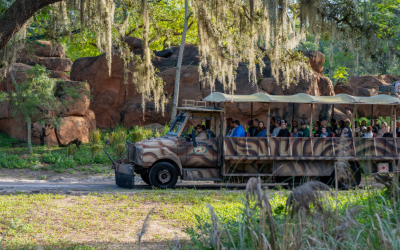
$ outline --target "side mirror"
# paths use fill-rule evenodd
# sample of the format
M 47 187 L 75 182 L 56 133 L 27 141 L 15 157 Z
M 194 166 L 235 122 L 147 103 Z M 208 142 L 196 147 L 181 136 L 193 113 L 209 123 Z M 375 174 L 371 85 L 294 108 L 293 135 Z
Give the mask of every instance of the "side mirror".
M 196 136 L 196 132 L 193 128 L 192 130 L 192 138 L 193 146 L 196 147 L 197 147 Z

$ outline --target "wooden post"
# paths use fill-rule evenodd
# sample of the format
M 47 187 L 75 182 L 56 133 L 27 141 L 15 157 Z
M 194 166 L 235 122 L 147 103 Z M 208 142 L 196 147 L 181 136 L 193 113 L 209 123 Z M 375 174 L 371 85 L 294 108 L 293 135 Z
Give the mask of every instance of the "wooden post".
M 371 105 L 371 127 L 373 127 L 374 126 L 373 121 L 373 105 Z
M 397 130 L 396 116 L 397 114 L 397 107 L 398 106 L 394 105 L 394 114 L 393 112 L 394 119 L 394 123 L 393 134 L 393 138 L 396 138 L 397 136 L 396 132 Z
M 331 120 L 334 119 L 334 104 L 332 104 L 332 109 L 331 116 Z
M 352 137 L 355 137 L 355 116 L 356 110 L 356 106 L 354 103 L 354 107 L 352 115 L 352 122 L 351 120 L 352 124 L 351 127 L 352 133 Z
M 291 132 L 293 132 L 293 127 L 294 117 L 294 113 L 295 103 L 293 103 L 292 106 L 292 117 L 291 128 Z
M 391 105 L 390 120 L 390 127 L 395 133 L 395 129 L 393 129 L 393 105 Z
M 267 137 L 269 137 L 270 131 L 270 103 L 268 103 L 268 107 L 267 120 L 267 125 L 266 123 L 267 127 L 267 134 L 266 132 Z
M 223 122 L 223 137 L 226 137 L 226 102 L 224 102 L 224 106 L 223 119 L 222 124 Z
M 251 102 L 251 119 L 253 119 L 253 102 Z
M 267 120 L 267 129 L 266 133 L 268 145 L 268 154 L 271 155 L 270 150 L 270 138 L 269 140 L 270 132 L 270 103 L 268 103 L 268 107 Z
M 313 133 L 312 134 L 313 124 L 313 106 L 314 106 L 311 102 L 311 111 L 310 126 L 309 133 L 310 131 L 309 135 L 310 139 L 311 150 L 312 156 L 314 156 L 313 147 L 312 137 Z

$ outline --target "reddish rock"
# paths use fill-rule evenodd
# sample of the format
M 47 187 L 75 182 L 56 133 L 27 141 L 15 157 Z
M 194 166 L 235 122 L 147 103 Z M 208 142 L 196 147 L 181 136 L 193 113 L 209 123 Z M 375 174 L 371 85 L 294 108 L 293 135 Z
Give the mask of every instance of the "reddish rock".
M 322 65 L 325 61 L 325 55 L 319 51 L 303 51 L 304 55 L 309 58 L 309 62 L 312 69 L 319 74 L 322 74 L 324 66 Z
M 263 91 L 264 91 L 268 93 L 272 93 L 272 92 L 277 84 L 276 80 L 273 78 L 264 78 L 260 81 L 259 86 Z
M 96 129 L 96 122 L 95 113 L 91 110 L 87 110 L 86 114 L 85 114 L 84 118 L 86 121 L 88 125 L 89 132 L 90 132 Z
M 336 95 L 339 94 L 344 94 L 353 95 L 353 91 L 352 87 L 348 84 L 341 84 L 337 83 L 334 88 L 334 91 Z
M 142 39 L 135 37 L 124 36 L 122 40 L 124 42 L 128 45 L 131 50 L 142 49 Z
M 27 140 L 27 127 L 25 121 L 21 118 L 2 118 L 4 119 L 0 119 L 0 131 L 1 131 L 9 136 L 18 140 L 25 141 Z
M 43 57 L 34 56 L 30 57 L 22 58 L 16 60 L 17 63 L 21 63 L 33 66 L 37 64 L 44 66 L 49 70 L 61 71 L 64 72 L 70 71 L 73 63 L 69 58 L 51 57 Z
M 47 124 L 43 125 L 36 122 L 32 124 L 32 142 L 33 144 L 50 146 L 56 146 L 59 144 L 58 143 L 54 127 L 50 124 Z
M 19 58 L 25 58 L 30 57 L 34 55 L 41 57 L 61 57 L 61 58 L 65 56 L 64 50 L 62 46 L 52 46 L 50 41 L 37 41 L 40 45 L 37 44 L 32 42 L 33 43 L 27 43 L 25 46 L 26 48 L 22 50 L 17 53 L 17 61 L 18 59 Z
M 90 142 L 89 141 L 89 125 L 84 117 L 77 117 L 71 116 L 69 117 L 65 117 L 61 118 L 61 123 L 60 127 L 56 129 L 56 135 L 59 143 L 63 144 L 67 144 L 73 140 L 77 138 L 83 142 L 84 143 Z
M 65 103 L 67 106 L 66 105 L 66 110 L 63 115 L 81 116 L 85 115 L 88 109 L 90 104 L 90 100 L 88 96 L 90 89 L 89 85 L 86 83 L 79 82 L 73 81 L 66 81 L 64 82 L 59 82 L 58 84 L 58 88 L 60 91 L 57 93 L 62 94 L 60 98 L 61 102 Z M 78 99 L 74 100 L 72 97 L 65 94 L 61 91 L 62 88 L 73 88 L 77 91 L 80 92 L 80 99 Z

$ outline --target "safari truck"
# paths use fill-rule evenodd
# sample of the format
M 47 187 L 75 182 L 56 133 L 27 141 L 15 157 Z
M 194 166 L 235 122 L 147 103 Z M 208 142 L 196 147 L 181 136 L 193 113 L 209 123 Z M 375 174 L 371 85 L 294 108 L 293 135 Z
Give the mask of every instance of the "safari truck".
M 359 185 L 361 178 L 361 172 L 368 174 L 378 171 L 389 172 L 397 171 L 400 157 L 400 141 L 393 132 L 393 137 L 379 138 L 366 138 L 354 137 L 332 137 L 326 138 L 312 137 L 312 132 L 308 138 L 288 137 L 270 137 L 269 131 L 270 107 L 272 103 L 285 103 L 309 105 L 311 115 L 316 104 L 351 105 L 357 110 L 357 105 L 385 105 L 390 108 L 391 128 L 395 128 L 396 110 L 400 102 L 399 97 L 385 94 L 368 97 L 358 97 L 342 94 L 331 96 L 312 96 L 301 93 L 290 96 L 270 95 L 262 93 L 257 93 L 250 95 L 231 95 L 215 92 L 200 101 L 194 101 L 184 100 L 179 112 L 166 135 L 158 138 L 150 138 L 136 143 L 126 142 L 126 152 L 119 160 L 115 161 L 110 157 L 115 170 L 116 184 L 121 187 L 134 188 L 134 174 L 140 174 L 143 182 L 158 188 L 173 188 L 179 179 L 193 181 L 221 181 L 235 179 L 245 179 L 254 176 L 259 176 L 266 180 L 292 183 L 304 181 L 311 179 L 317 179 L 328 184 L 335 178 L 335 167 L 342 166 L 347 167 L 349 178 L 337 180 L 342 187 Z M 253 108 L 253 103 L 267 103 L 269 111 L 265 114 L 267 129 L 267 137 L 226 137 L 226 104 L 230 102 L 249 102 Z M 190 124 L 194 125 L 205 123 L 208 140 L 196 141 L 195 129 L 191 132 L 187 129 Z M 311 133 L 313 121 L 311 116 L 309 126 Z M 354 129 L 354 114 L 352 120 L 352 132 Z M 334 114 L 332 110 L 332 119 Z

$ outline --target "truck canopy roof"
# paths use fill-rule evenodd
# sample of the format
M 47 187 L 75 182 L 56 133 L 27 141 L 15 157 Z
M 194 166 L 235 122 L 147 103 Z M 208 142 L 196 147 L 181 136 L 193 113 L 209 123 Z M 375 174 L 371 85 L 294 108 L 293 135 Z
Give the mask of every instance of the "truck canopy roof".
M 208 106 L 206 107 L 178 107 L 179 110 L 196 111 L 207 112 L 223 112 L 225 111 L 221 108 L 219 108 Z
M 400 99 L 394 96 L 383 94 L 367 97 L 361 97 L 353 96 L 345 94 L 340 94 L 332 96 L 312 96 L 304 93 L 300 93 L 293 95 L 271 95 L 263 93 L 257 93 L 250 95 L 234 95 L 226 94 L 218 92 L 213 92 L 208 96 L 201 101 L 214 102 L 258 102 L 275 103 L 273 102 L 282 103 L 302 103 L 309 104 L 313 103 L 322 104 L 361 104 L 384 105 L 396 105 L 400 104 Z

